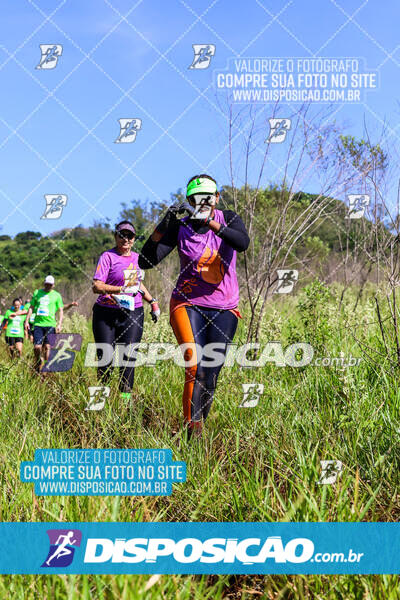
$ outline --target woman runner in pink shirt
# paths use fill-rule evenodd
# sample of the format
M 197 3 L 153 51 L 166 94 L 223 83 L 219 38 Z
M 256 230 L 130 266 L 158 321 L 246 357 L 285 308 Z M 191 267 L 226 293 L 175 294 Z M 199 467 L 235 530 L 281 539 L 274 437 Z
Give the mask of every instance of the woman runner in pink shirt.
M 176 247 L 180 258 L 180 273 L 170 301 L 170 322 L 179 344 L 192 344 L 185 352 L 184 357 L 191 366 L 186 366 L 183 399 L 184 419 L 190 439 L 193 432 L 200 437 L 204 421 L 209 413 L 219 373 L 223 365 L 228 344 L 233 340 L 240 315 L 237 309 L 239 298 L 239 290 L 236 272 L 236 253 L 245 251 L 249 243 L 249 238 L 243 222 L 234 211 L 218 209 L 219 196 L 215 179 L 202 173 L 190 179 L 187 186 L 187 202 L 172 205 L 165 216 L 143 247 L 139 257 L 139 267 L 146 269 L 154 267 Z M 218 344 L 219 359 L 216 366 L 207 365 L 207 361 L 196 356 L 196 344 L 203 348 L 208 344 Z M 189 215 L 180 220 L 177 215 L 187 211 Z
M 126 346 L 140 342 L 143 332 L 144 313 L 143 308 L 143 297 L 151 306 L 151 315 L 154 322 L 158 320 L 160 312 L 156 299 L 150 294 L 141 281 L 141 274 L 138 265 L 138 253 L 132 251 L 136 231 L 132 223 L 128 221 L 123 221 L 116 226 L 115 235 L 115 247 L 102 253 L 99 259 L 93 279 L 93 292 L 99 295 L 93 308 L 93 333 L 96 344 L 110 344 L 113 348 L 117 344 L 122 344 Z M 123 400 L 130 400 L 134 379 L 134 364 L 120 368 L 120 392 Z M 98 366 L 98 374 L 101 381 L 106 382 L 110 375 L 110 365 Z M 134 363 L 133 358 L 126 358 L 127 362 Z M 101 359 L 102 351 L 98 350 L 98 359 Z

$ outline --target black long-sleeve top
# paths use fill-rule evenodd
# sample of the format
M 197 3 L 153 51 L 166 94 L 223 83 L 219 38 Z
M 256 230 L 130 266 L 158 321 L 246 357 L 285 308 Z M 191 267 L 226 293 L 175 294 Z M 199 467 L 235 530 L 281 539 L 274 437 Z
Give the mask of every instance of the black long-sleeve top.
M 145 243 L 139 256 L 139 267 L 143 269 L 149 269 L 155 266 L 167 256 L 177 245 L 179 228 L 182 226 L 189 226 L 197 233 L 208 233 L 209 227 L 200 221 L 192 220 L 187 225 L 179 219 L 173 214 L 168 212 L 155 231 L 162 237 L 157 241 L 153 241 L 150 236 Z M 235 250 L 239 252 L 245 251 L 248 247 L 250 241 L 244 224 L 242 220 L 234 211 L 228 210 L 222 210 L 227 225 L 222 225 L 218 233 L 214 234 L 218 236 Z

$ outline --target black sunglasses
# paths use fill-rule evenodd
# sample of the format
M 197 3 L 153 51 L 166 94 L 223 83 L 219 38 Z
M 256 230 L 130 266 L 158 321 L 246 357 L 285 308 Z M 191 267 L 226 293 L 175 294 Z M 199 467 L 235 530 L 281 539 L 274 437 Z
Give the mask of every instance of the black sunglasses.
M 121 239 L 127 240 L 131 240 L 135 237 L 133 233 L 129 232 L 127 232 L 123 233 L 119 231 L 115 234 Z

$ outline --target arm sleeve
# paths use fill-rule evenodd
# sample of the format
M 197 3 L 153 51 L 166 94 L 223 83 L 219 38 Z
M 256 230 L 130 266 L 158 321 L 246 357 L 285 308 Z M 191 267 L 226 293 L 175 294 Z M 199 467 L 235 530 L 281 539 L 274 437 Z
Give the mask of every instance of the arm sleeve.
M 144 245 L 139 256 L 138 266 L 143 269 L 149 269 L 155 266 L 165 258 L 177 245 L 178 235 L 180 224 L 179 220 L 173 215 L 168 213 L 156 228 L 154 233 L 158 233 L 162 237 L 157 241 L 153 241 L 150 236 Z
M 65 307 L 64 306 L 64 305 L 61 294 L 60 293 L 57 299 L 57 309 Z
M 224 210 L 223 213 L 227 226 L 222 226 L 217 235 L 233 248 L 235 251 L 242 252 L 248 248 L 250 240 L 245 226 L 241 218 L 234 212 L 230 210 Z
M 107 253 L 103 253 L 100 257 L 93 277 L 94 280 L 99 280 L 106 283 L 109 271 L 110 265 L 110 261 Z

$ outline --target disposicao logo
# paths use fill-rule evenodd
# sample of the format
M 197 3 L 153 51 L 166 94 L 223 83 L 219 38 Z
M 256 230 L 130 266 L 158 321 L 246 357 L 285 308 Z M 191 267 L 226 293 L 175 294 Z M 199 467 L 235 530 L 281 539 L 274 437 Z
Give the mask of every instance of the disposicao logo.
M 51 346 L 49 358 L 43 365 L 42 372 L 64 372 L 70 370 L 72 367 L 75 359 L 76 353 L 80 350 L 82 341 L 82 336 L 79 334 L 60 333 L 48 334 L 48 342 Z
M 80 546 L 82 538 L 82 533 L 80 530 L 70 529 L 52 529 L 46 531 L 49 537 L 50 545 L 49 551 L 46 559 L 40 567 L 51 567 L 56 568 L 69 566 L 73 560 L 76 547 Z
M 114 540 L 106 538 L 91 538 L 87 540 L 84 563 L 105 563 L 111 560 L 114 563 L 156 563 L 160 557 L 171 557 L 177 562 L 186 564 L 195 562 L 206 563 L 233 563 L 237 560 L 247 565 L 265 562 L 268 558 L 272 559 L 277 563 L 302 563 L 310 560 L 314 552 L 314 545 L 312 541 L 306 538 L 294 538 L 284 545 L 280 536 L 270 536 L 264 541 L 259 538 L 247 538 L 242 540 L 222 538 L 210 538 L 203 541 L 196 538 L 184 538 L 178 541 L 168 538 L 134 538 L 130 539 L 118 538 Z

